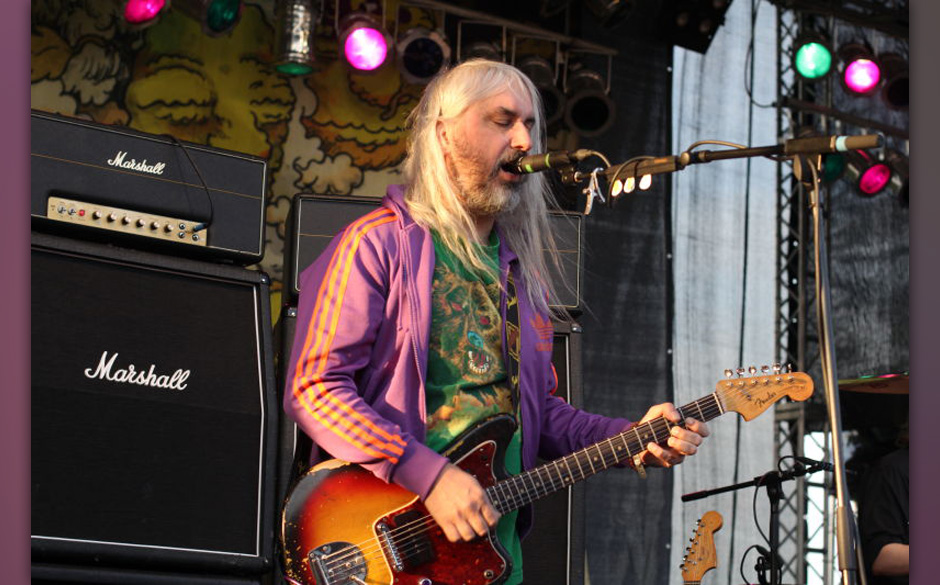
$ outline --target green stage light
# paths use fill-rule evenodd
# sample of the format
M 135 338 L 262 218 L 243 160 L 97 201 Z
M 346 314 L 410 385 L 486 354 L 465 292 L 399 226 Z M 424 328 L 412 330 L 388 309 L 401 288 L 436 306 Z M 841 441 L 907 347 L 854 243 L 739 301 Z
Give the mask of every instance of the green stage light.
M 794 57 L 794 65 L 798 73 L 803 77 L 807 79 L 813 80 L 821 78 L 825 76 L 830 72 L 832 64 L 832 53 L 826 45 L 818 40 L 808 40 L 797 47 Z
M 314 28 L 319 15 L 320 4 L 318 0 L 292 0 L 277 3 L 277 25 L 275 37 L 276 61 L 276 70 L 284 75 L 297 76 L 307 75 L 312 72 L 315 59 L 314 44 Z
M 241 0 L 214 0 L 208 4 L 206 11 L 205 22 L 207 28 L 215 34 L 223 33 L 231 29 L 239 20 L 242 4 Z
M 229 33 L 240 20 L 242 8 L 242 0 L 173 0 L 172 4 L 173 8 L 200 22 L 204 33 L 213 36 Z
M 822 181 L 826 183 L 830 183 L 842 177 L 845 171 L 846 165 L 845 159 L 841 154 L 835 153 L 823 155 Z

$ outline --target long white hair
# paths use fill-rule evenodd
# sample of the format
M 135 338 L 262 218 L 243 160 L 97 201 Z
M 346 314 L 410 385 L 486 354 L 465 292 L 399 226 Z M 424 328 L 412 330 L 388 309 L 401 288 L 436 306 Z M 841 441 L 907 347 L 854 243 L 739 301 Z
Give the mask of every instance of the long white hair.
M 513 66 L 500 62 L 473 58 L 439 75 L 427 86 L 419 103 L 409 116 L 408 123 L 410 130 L 408 154 L 403 164 L 403 177 L 407 186 L 405 196 L 410 211 L 416 222 L 439 233 L 443 242 L 466 266 L 483 271 L 488 270 L 475 244 L 475 225 L 472 217 L 461 205 L 456 186 L 449 173 L 437 132 L 437 122 L 458 119 L 473 104 L 508 90 L 533 104 L 534 122 L 531 133 L 532 153 L 543 152 L 546 133 L 541 101 L 538 91 L 528 77 Z M 548 274 L 545 259 L 546 251 L 554 263 L 559 263 L 557 250 L 548 221 L 548 201 L 555 201 L 543 174 L 528 175 L 518 187 L 519 203 L 511 210 L 500 214 L 496 219 L 503 245 L 508 245 L 519 256 L 522 278 L 530 303 L 549 313 L 549 305 L 559 305 L 552 281 Z

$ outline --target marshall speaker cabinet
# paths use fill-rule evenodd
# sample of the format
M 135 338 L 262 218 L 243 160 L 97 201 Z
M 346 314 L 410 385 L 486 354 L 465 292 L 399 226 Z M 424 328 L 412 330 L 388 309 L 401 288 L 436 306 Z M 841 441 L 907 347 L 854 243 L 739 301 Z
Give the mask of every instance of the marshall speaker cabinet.
M 64 566 L 149 570 L 206 575 L 260 575 L 274 568 L 276 440 L 280 406 L 276 404 L 267 275 L 249 269 L 152 254 L 33 232 L 31 250 L 31 543 L 34 577 L 37 567 Z
M 285 287 L 289 296 L 295 300 L 299 292 L 299 279 L 301 272 L 315 260 L 337 233 L 354 220 L 379 205 L 380 199 L 368 197 L 330 196 L 299 194 L 294 199 L 291 210 L 287 250 L 285 262 Z M 550 215 L 550 224 L 555 236 L 561 262 L 561 271 L 556 270 L 552 262 L 548 262 L 550 275 L 559 295 L 559 305 L 574 313 L 579 312 L 581 307 L 581 262 L 583 239 L 583 216 L 579 213 L 552 211 Z
M 31 118 L 31 218 L 35 230 L 109 242 L 176 255 L 222 260 L 246 265 L 262 259 L 264 243 L 264 202 L 266 160 L 225 150 L 181 142 L 170 137 L 146 134 L 118 126 L 105 125 L 33 111 Z

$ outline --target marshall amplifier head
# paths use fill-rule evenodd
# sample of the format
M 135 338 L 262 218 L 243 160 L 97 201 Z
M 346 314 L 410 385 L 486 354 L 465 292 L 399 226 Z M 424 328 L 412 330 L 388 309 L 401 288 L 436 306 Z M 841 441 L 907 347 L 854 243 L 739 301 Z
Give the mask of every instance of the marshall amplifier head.
M 274 374 L 268 277 L 260 272 L 232 266 L 164 256 L 33 232 L 31 256 L 31 543 L 33 563 L 226 574 L 260 574 L 273 568 L 278 412 Z
M 295 300 L 299 294 L 299 276 L 323 251 L 333 237 L 352 221 L 370 211 L 380 204 L 381 199 L 369 197 L 331 196 L 304 194 L 296 194 L 293 201 L 288 226 L 288 242 L 285 253 L 285 286 L 290 298 Z M 581 213 L 558 211 L 551 211 L 549 221 L 555 237 L 560 259 L 560 271 L 551 261 L 547 259 L 550 275 L 559 296 L 558 306 L 576 314 L 581 309 L 581 284 L 583 237 L 583 217 Z
M 110 126 L 33 111 L 31 117 L 31 214 L 34 229 L 111 242 L 173 254 L 251 264 L 261 260 L 264 249 L 264 196 L 266 180 L 266 160 L 257 157 L 181 142 L 169 136 L 150 135 L 119 126 Z

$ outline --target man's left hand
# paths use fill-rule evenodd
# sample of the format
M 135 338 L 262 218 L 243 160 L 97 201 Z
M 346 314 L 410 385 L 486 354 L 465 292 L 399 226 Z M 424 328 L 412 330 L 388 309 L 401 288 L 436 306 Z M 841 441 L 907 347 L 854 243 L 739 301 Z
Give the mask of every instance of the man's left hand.
M 704 438 L 710 434 L 706 423 L 688 417 L 683 420 L 678 411 L 672 403 L 663 403 L 650 408 L 640 423 L 662 416 L 672 423 L 684 422 L 684 427 L 674 426 L 665 446 L 652 442 L 647 445 L 647 449 L 640 453 L 642 464 L 667 468 L 679 464 L 688 456 L 696 453 Z

